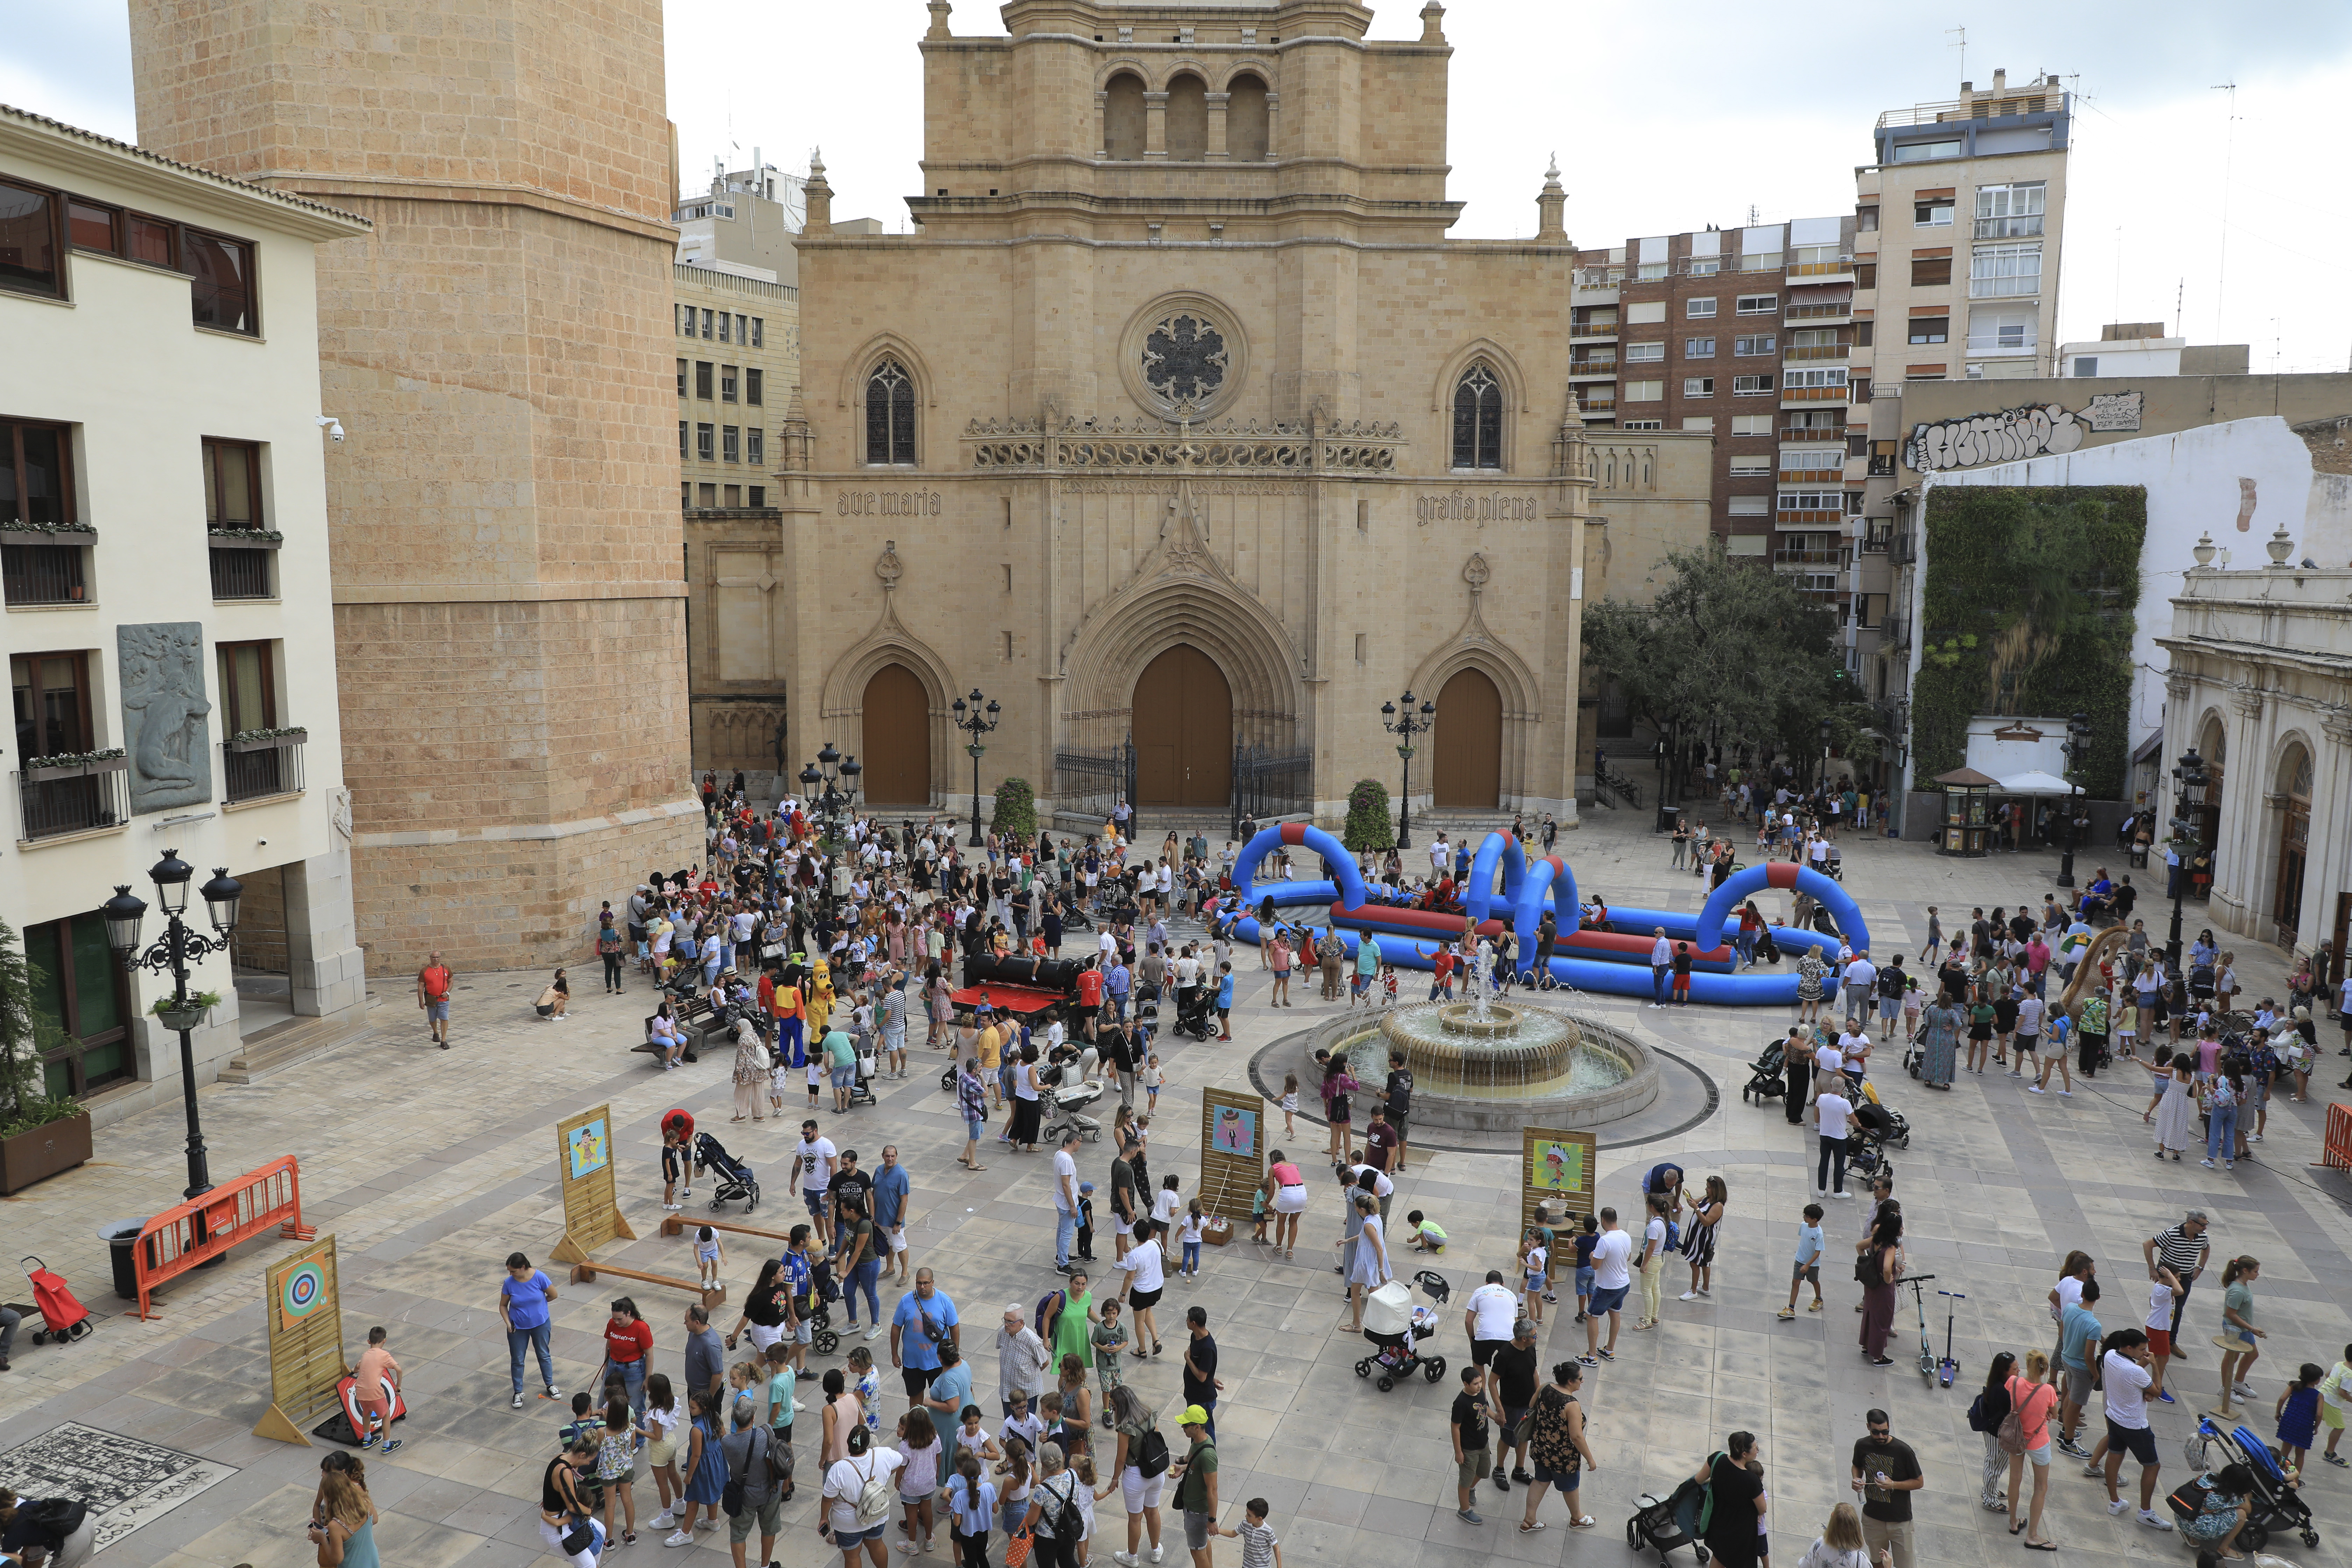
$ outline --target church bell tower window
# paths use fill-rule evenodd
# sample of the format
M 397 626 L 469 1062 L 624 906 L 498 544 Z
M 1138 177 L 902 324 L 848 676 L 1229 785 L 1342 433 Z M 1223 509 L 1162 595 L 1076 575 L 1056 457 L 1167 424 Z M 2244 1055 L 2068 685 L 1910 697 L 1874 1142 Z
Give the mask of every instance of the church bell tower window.
M 866 391 L 866 463 L 908 465 L 915 463 L 915 403 L 913 384 L 904 369 L 894 360 L 885 359 L 870 374 Z
M 1481 362 L 1471 366 L 1458 383 L 1454 396 L 1452 468 L 1458 469 L 1499 470 L 1502 467 L 1501 444 L 1503 388 L 1488 366 Z

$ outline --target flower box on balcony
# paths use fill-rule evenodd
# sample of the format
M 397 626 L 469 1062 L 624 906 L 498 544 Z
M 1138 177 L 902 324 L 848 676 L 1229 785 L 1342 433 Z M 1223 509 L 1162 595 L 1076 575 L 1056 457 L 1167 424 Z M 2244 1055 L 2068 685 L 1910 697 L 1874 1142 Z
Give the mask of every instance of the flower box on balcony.
M 30 527 L 18 523 L 0 523 L 0 544 L 40 546 L 79 546 L 94 542 L 97 534 L 95 528 L 79 525 L 62 525 Z
M 27 760 L 23 775 L 26 783 L 42 783 L 100 773 L 128 772 L 127 755 L 120 749 L 108 752 L 93 753 L 68 758 L 37 758 Z
M 218 550 L 255 549 L 261 550 L 278 550 L 282 547 L 283 536 L 279 531 L 212 528 L 206 531 L 209 548 Z
M 236 753 L 290 749 L 305 742 L 308 737 L 307 729 L 294 728 L 269 731 L 242 731 L 229 737 L 226 743 L 227 751 Z

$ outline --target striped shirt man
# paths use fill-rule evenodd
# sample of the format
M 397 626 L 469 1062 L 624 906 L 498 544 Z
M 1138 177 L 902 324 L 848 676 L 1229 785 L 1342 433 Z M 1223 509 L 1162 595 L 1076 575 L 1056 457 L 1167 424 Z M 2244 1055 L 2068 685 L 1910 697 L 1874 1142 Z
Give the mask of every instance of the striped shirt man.
M 2203 1210 L 2188 1210 L 2180 1223 L 2148 1238 L 2142 1247 L 2152 1277 L 2158 1262 L 2172 1271 L 2180 1283 L 2173 1300 L 2170 1331 L 2178 1346 L 2181 1320 L 2193 1281 L 2200 1274 L 2210 1255 L 2210 1245 L 2205 1235 L 2209 1221 Z

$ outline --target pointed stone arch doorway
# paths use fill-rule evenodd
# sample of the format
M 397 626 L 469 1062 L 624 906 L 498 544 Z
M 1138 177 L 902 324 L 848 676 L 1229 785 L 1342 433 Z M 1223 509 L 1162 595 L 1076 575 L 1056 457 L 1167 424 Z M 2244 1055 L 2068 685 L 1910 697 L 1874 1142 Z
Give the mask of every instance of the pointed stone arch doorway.
M 1489 811 L 1499 807 L 1502 770 L 1502 698 L 1493 679 L 1477 668 L 1466 668 L 1456 671 L 1443 686 L 1436 702 L 1436 725 L 1432 736 L 1432 789 L 1434 806 Z
M 1155 657 L 1138 678 L 1132 697 L 1131 723 L 1136 752 L 1138 806 L 1142 808 L 1222 809 L 1229 804 L 1234 739 L 1232 687 L 1223 670 L 1205 652 L 1190 643 L 1176 643 Z

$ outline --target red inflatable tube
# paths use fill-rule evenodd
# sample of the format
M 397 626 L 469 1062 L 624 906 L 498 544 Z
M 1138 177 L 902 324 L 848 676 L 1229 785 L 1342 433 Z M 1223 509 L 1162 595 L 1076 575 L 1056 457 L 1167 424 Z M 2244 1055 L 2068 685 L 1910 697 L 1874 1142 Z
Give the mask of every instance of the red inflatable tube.
M 1463 936 L 1465 916 L 1370 903 L 1350 911 L 1336 900 L 1330 907 L 1331 917 L 1354 929 L 1370 928 L 1379 931 L 1391 931 L 1401 935 L 1425 935 L 1433 940 L 1456 941 Z M 1504 921 L 1491 918 L 1475 927 L 1485 937 L 1497 937 L 1504 929 Z
M 1557 940 L 1555 952 L 1572 954 L 1583 953 L 1612 960 L 1622 954 L 1629 957 L 1620 960 L 1649 964 L 1655 939 L 1651 936 L 1593 931 L 1580 931 Z M 1711 965 L 1727 973 L 1737 958 L 1734 950 L 1719 945 L 1710 950 L 1693 951 L 1693 963 Z

